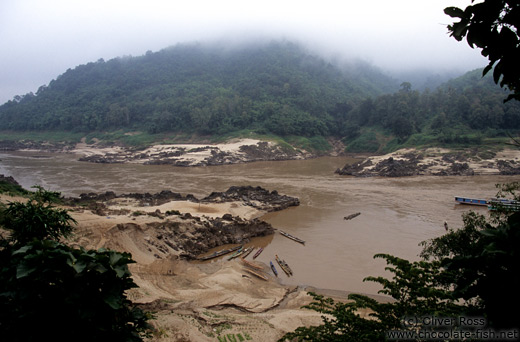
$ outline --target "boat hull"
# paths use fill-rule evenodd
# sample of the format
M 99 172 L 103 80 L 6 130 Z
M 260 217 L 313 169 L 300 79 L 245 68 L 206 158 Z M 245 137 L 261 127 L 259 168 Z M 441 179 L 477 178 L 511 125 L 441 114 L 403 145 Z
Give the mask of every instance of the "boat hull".
M 280 234 L 286 237 L 302 244 L 305 245 L 305 241 L 290 234 L 283 231 L 279 230 Z
M 271 260 L 270 262 L 270 266 L 272 270 L 276 277 L 277 275 L 278 277 L 278 273 L 273 263 L 272 262 Z
M 488 200 L 484 199 L 478 199 L 463 197 L 456 196 L 455 199 L 456 202 L 461 204 L 470 205 L 482 206 L 486 206 L 490 204 Z

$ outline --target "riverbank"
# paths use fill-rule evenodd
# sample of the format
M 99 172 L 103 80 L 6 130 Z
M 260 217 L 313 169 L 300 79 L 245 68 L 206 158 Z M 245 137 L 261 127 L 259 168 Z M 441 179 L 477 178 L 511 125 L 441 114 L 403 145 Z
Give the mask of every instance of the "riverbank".
M 320 324 L 320 313 L 300 308 L 312 300 L 304 287 L 282 285 L 266 265 L 256 261 L 257 266 L 262 267 L 269 281 L 262 280 L 247 272 L 239 259 L 229 261 L 222 259 L 204 263 L 187 261 L 215 247 L 220 249 L 230 245 L 256 246 L 252 238 L 274 234 L 274 227 L 257 218 L 269 211 L 276 211 L 299 204 L 298 199 L 256 187 L 232 187 L 224 192 L 214 192 L 201 200 L 193 196 L 166 192 L 154 194 L 126 194 L 120 195 L 110 192 L 102 194 L 85 194 L 77 198 L 65 199 L 64 205 L 78 223 L 73 236 L 67 243 L 89 249 L 107 248 L 131 254 L 136 263 L 129 266 L 134 280 L 139 287 L 128 292 L 129 298 L 146 310 L 154 312 L 156 317 L 152 322 L 156 330 L 153 341 L 218 341 L 218 336 L 229 335 L 241 336 L 256 341 L 277 340 L 285 333 L 303 325 Z M 1 195 L 0 199 L 3 203 L 24 198 Z M 337 293 L 335 297 L 346 300 L 346 294 Z
M 146 147 L 134 148 L 116 144 L 108 145 L 95 139 L 88 144 L 84 137 L 81 142 L 72 144 L 24 141 L 0 141 L 0 149 L 6 151 L 43 151 L 57 153 L 72 153 L 78 156 L 79 161 L 102 164 L 122 164 L 167 165 L 179 167 L 192 167 L 237 164 L 261 161 L 274 161 L 303 160 L 325 155 L 334 156 L 349 156 L 359 160 L 336 170 L 336 174 L 363 177 L 379 176 L 384 177 L 398 177 L 423 175 L 446 176 L 495 175 L 520 175 L 520 148 L 505 148 L 501 150 L 472 148 L 451 149 L 434 147 L 425 149 L 407 148 L 383 155 L 350 154 L 346 152 L 344 144 L 338 139 L 328 139 L 329 150 L 320 151 L 308 150 L 285 142 L 281 143 L 248 138 L 235 138 L 219 144 L 202 143 L 156 144 Z
M 520 175 L 520 149 L 505 149 L 497 152 L 489 151 L 481 151 L 477 149 L 453 150 L 438 148 L 429 148 L 424 150 L 410 149 L 403 149 L 381 156 L 371 156 L 352 164 L 347 164 L 343 168 L 335 170 L 337 174 L 364 177 L 380 176 L 385 177 L 399 177 L 424 175 L 431 176 L 462 176 L 485 175 Z

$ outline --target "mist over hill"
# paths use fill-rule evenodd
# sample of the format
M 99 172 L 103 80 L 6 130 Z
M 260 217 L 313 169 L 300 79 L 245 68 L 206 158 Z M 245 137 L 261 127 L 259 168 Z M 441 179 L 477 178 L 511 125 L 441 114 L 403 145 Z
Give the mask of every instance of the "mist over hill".
M 513 101 L 503 103 L 506 94 L 489 79 L 480 77 L 481 71 L 476 70 L 435 88 L 445 76 L 430 79 L 430 87 L 419 85 L 420 93 L 411 81 L 398 81 L 367 63 L 360 61 L 336 62 L 326 60 L 298 45 L 287 41 L 273 41 L 268 43 L 243 45 L 232 47 L 214 44 L 180 44 L 154 53 L 150 51 L 140 57 L 124 57 L 93 62 L 70 69 L 33 94 L 18 96 L 0 107 L 0 130 L 9 132 L 30 131 L 83 132 L 138 131 L 150 134 L 173 133 L 204 135 L 221 135 L 241 131 L 281 136 L 332 137 L 343 140 L 349 151 L 382 151 L 405 145 L 453 144 L 479 144 L 483 137 L 501 137 L 520 128 L 520 105 Z
M 81 65 L 65 72 L 46 86 L 41 87 L 35 95 L 30 94 L 0 106 L 1 130 L 58 130 L 91 131 L 123 128 L 144 130 L 154 133 L 166 131 L 193 131 L 203 134 L 219 134 L 243 128 L 267 130 L 276 134 L 328 135 L 337 133 L 336 119 L 342 108 L 350 108 L 368 96 L 374 96 L 397 89 L 396 81 L 366 64 L 359 62 L 344 66 L 333 65 L 307 52 L 300 46 L 287 42 L 274 42 L 267 44 L 228 49 L 198 44 L 178 45 L 155 53 L 149 52 L 140 57 L 125 57 Z

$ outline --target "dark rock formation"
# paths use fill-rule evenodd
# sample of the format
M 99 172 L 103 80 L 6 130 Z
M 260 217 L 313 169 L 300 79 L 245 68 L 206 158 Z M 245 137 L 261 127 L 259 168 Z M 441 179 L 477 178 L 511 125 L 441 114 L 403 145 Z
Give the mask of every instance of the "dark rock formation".
M 243 186 L 232 186 L 225 192 L 213 192 L 208 196 L 200 200 L 203 202 L 214 202 L 218 203 L 234 201 L 242 201 L 247 205 L 251 206 L 260 210 L 273 211 L 278 211 L 293 206 L 298 206 L 300 203 L 298 198 L 292 197 L 285 195 L 281 195 L 275 190 L 271 192 L 261 187 Z
M 0 140 L 0 150 L 7 151 L 15 151 L 27 149 L 44 151 L 55 152 L 68 150 L 74 147 L 70 144 L 55 142 L 56 143 L 42 142 L 37 142 L 29 140 L 19 140 L 15 141 L 11 140 Z
M 369 159 L 365 159 L 367 160 L 360 161 L 353 164 L 349 164 L 345 165 L 342 169 L 338 169 L 334 172 L 342 175 L 363 176 L 365 175 L 362 172 L 365 167 L 368 167 L 373 165 L 372 161 Z
M 104 203 L 118 198 L 131 198 L 137 200 L 141 206 L 157 206 L 172 201 L 189 201 L 197 203 L 201 202 L 210 203 L 221 203 L 225 202 L 238 201 L 242 202 L 246 205 L 253 207 L 259 210 L 272 211 L 278 211 L 293 206 L 298 206 L 300 203 L 298 198 L 285 195 L 281 195 L 275 190 L 271 192 L 261 187 L 243 186 L 233 186 L 224 192 L 213 192 L 208 196 L 200 200 L 191 194 L 183 195 L 168 190 L 164 190 L 156 194 L 144 193 L 133 193 L 118 195 L 111 191 L 100 194 L 92 193 L 82 194 L 77 198 L 68 198 L 64 200 L 70 205 L 83 205 L 94 211 L 104 215 L 103 209 L 107 209 Z
M 453 162 L 447 169 L 433 174 L 433 175 L 448 176 L 458 175 L 463 176 L 470 176 L 474 175 L 474 170 L 466 163 L 461 163 Z
M 516 161 L 512 160 L 508 161 L 502 160 L 498 160 L 497 163 L 497 167 L 499 170 L 500 174 L 505 175 L 516 175 L 520 174 L 520 166 Z
M 187 259 L 195 259 L 197 255 L 204 253 L 212 248 L 227 244 L 240 244 L 249 242 L 251 238 L 273 234 L 275 229 L 268 223 L 259 219 L 245 220 L 239 217 L 213 218 L 205 217 L 201 218 L 184 215 L 182 221 L 168 220 L 161 222 L 153 222 L 140 225 L 133 223 L 117 224 L 108 234 L 117 234 L 125 231 L 135 239 L 146 245 L 149 251 L 153 251 L 157 258 L 168 257 L 172 251 Z
M 360 177 L 367 176 L 401 177 L 406 176 L 413 176 L 421 174 L 424 172 L 425 166 L 418 164 L 424 157 L 420 154 L 408 153 L 402 156 L 402 159 L 395 159 L 392 157 L 382 160 L 369 170 L 365 170 L 366 167 L 374 165 L 370 159 L 350 165 L 347 165 L 342 169 L 335 170 L 337 174 L 344 175 L 351 175 Z
M 423 163 L 424 158 L 422 154 L 410 152 L 403 155 L 398 160 L 392 157 L 382 160 L 372 167 L 373 163 L 369 158 L 351 165 L 346 165 L 341 169 L 336 170 L 336 173 L 343 175 L 351 175 L 359 177 L 379 176 L 386 177 L 399 177 L 423 175 L 433 175 L 446 176 L 459 175 L 468 176 L 476 174 L 466 161 L 469 159 L 466 154 L 460 152 L 456 153 L 449 153 L 442 156 L 438 162 Z M 441 164 L 444 168 L 440 171 L 433 173 L 429 168 Z M 515 172 L 514 169 L 502 163 L 504 172 Z
M 0 176 L 0 182 L 11 184 L 16 186 L 20 186 L 20 184 L 11 176 L 7 176 L 7 177 L 2 174 Z

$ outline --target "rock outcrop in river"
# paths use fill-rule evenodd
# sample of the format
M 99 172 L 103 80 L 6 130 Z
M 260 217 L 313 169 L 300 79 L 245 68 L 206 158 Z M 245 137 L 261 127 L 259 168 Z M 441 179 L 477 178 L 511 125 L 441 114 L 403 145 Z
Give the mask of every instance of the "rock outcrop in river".
M 347 164 L 341 169 L 337 169 L 335 172 L 341 175 L 349 175 L 359 177 L 369 177 L 373 176 L 392 177 L 399 177 L 425 175 L 450 176 L 468 176 L 480 174 L 500 174 L 507 175 L 520 174 L 520 163 L 517 159 L 519 158 L 519 152 L 510 150 L 496 153 L 492 152 L 480 152 L 477 150 L 472 150 L 452 152 L 443 150 L 428 149 L 423 151 L 409 150 L 400 150 L 385 156 L 369 157 L 353 164 Z
M 298 206 L 300 203 L 298 198 L 285 195 L 281 195 L 275 190 L 271 192 L 260 187 L 244 186 L 234 186 L 229 188 L 226 192 L 214 192 L 200 201 L 217 203 L 235 201 L 241 201 L 247 205 L 263 211 L 276 211 L 285 209 L 291 206 Z
M 298 198 L 279 194 L 276 190 L 270 191 L 261 187 L 243 186 L 233 186 L 224 192 L 213 192 L 208 196 L 198 200 L 193 194 L 182 195 L 182 194 L 166 190 L 154 194 L 146 193 L 134 193 L 117 195 L 111 191 L 100 194 L 92 193 L 85 193 L 80 195 L 79 198 L 68 198 L 67 202 L 74 205 L 84 205 L 95 204 L 99 205 L 110 200 L 126 198 L 137 200 L 141 206 L 157 206 L 172 201 L 190 201 L 196 203 L 219 203 L 236 201 L 241 202 L 245 205 L 267 212 L 281 210 L 293 206 L 298 206 L 300 203 Z

